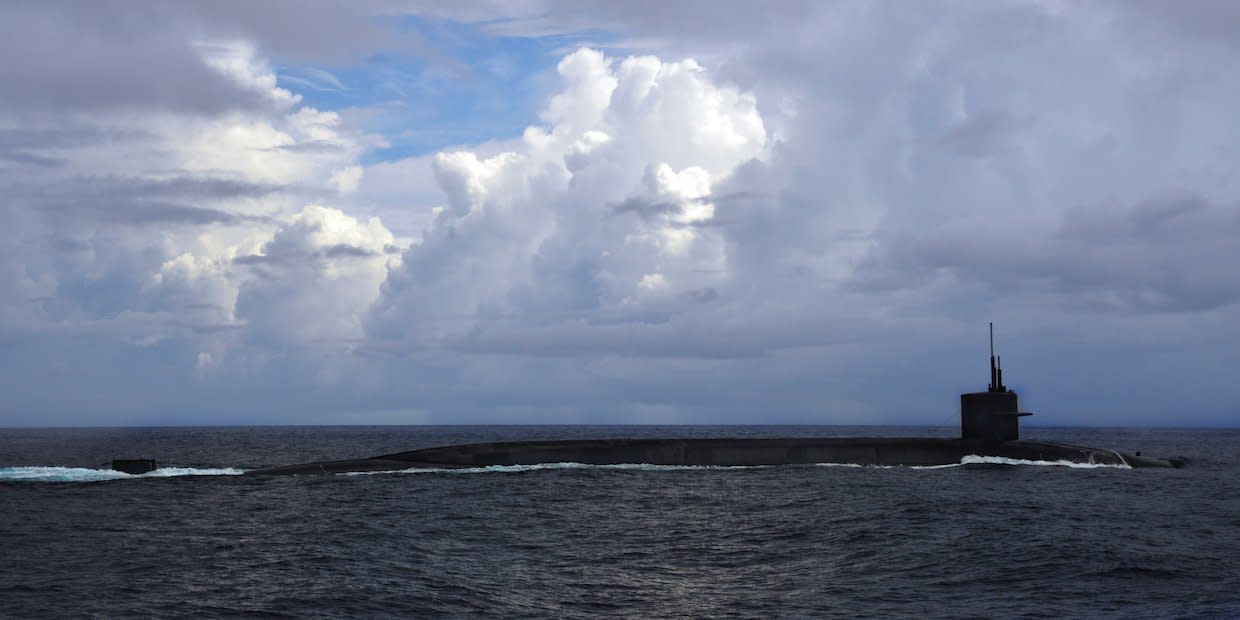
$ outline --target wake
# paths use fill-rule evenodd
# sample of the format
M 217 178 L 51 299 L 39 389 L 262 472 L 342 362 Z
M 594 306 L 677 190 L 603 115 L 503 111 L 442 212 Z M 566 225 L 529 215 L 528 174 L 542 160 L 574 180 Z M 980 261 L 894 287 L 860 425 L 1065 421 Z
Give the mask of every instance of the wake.
M 341 476 L 363 476 L 397 474 L 436 474 L 457 475 L 480 474 L 506 474 L 553 470 L 604 470 L 650 472 L 678 472 L 744 470 L 779 467 L 775 465 L 751 465 L 727 466 L 630 464 L 593 464 L 569 462 L 520 465 L 497 465 L 478 467 L 456 468 L 416 467 L 407 469 L 337 473 Z M 1048 466 L 1084 469 L 1132 469 L 1125 464 L 1081 463 L 1064 460 L 1051 461 L 1018 459 L 992 456 L 966 455 L 957 463 L 921 466 L 887 465 L 874 465 L 851 463 L 818 463 L 811 466 L 872 469 L 895 469 L 932 470 L 956 468 L 968 465 L 1040 466 Z
M 20 467 L 0 467 L 0 482 L 98 482 L 116 480 L 131 480 L 152 479 L 187 476 L 228 476 L 243 474 L 244 470 L 233 468 L 200 468 L 166 467 L 142 474 L 135 475 L 108 469 L 101 469 L 53 466 L 24 466 Z
M 83 483 L 119 480 L 136 480 L 191 476 L 234 476 L 244 474 L 245 470 L 231 467 L 217 468 L 162 467 L 151 472 L 136 475 L 108 469 L 49 466 L 22 466 L 18 467 L 0 467 L 0 482 L 46 482 Z M 556 470 L 602 470 L 644 472 L 682 472 L 763 469 L 777 466 L 772 465 L 738 466 L 663 465 L 645 464 L 594 464 L 564 462 L 523 465 L 499 465 L 463 468 L 435 468 L 425 467 L 394 470 L 336 473 L 340 476 L 361 476 L 395 474 L 433 474 L 456 475 L 483 474 L 508 474 Z M 813 466 L 846 468 L 931 470 L 955 468 L 970 465 L 1036 466 L 1064 467 L 1082 469 L 1132 469 L 1126 464 L 1082 463 L 1064 460 L 1050 461 L 1017 459 L 993 456 L 966 455 L 957 463 L 927 466 L 873 465 L 850 463 L 820 463 Z

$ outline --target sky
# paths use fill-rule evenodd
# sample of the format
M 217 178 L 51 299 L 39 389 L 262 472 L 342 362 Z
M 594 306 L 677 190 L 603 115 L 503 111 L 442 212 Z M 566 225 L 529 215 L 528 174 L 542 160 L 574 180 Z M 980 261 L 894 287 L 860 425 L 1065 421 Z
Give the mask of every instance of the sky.
M 993 321 L 1007 384 L 1019 393 L 1028 424 L 1083 426 L 1237 426 L 1240 414 L 1240 77 L 1240 4 L 1226 0 L 780 1 L 242 2 L 9 0 L 0 14 L 0 426 L 287 424 L 957 424 L 960 392 L 984 390 L 989 379 L 987 323 Z

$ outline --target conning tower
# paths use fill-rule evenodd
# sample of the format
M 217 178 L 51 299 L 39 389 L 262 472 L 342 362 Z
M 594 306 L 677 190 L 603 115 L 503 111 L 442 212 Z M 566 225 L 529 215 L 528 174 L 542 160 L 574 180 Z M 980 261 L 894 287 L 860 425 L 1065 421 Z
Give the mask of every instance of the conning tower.
M 986 392 L 965 393 L 961 395 L 961 433 L 963 439 L 973 439 L 991 441 L 1006 441 L 1019 439 L 1019 418 L 1033 414 L 1019 412 L 1017 394 L 1003 386 L 1001 360 L 994 355 L 993 323 L 990 323 L 990 383 Z

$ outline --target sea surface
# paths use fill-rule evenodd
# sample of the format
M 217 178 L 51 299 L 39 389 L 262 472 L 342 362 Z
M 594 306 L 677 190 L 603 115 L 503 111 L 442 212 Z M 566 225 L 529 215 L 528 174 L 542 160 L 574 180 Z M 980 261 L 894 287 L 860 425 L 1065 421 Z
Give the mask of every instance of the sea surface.
M 453 443 L 557 438 L 795 436 L 951 436 L 952 428 L 832 427 L 472 426 L 468 427 L 328 427 L 0 429 L 0 617 L 645 617 L 1043 617 L 1240 618 L 1240 430 L 1025 428 L 1024 437 L 1193 459 L 1186 469 L 1129 469 L 1038 464 L 972 464 L 939 468 L 816 466 L 733 468 L 557 465 L 329 476 L 257 477 L 238 475 L 249 469 L 311 460 L 353 458 Z M 162 469 L 140 477 L 111 472 L 103 464 L 114 458 L 155 458 Z

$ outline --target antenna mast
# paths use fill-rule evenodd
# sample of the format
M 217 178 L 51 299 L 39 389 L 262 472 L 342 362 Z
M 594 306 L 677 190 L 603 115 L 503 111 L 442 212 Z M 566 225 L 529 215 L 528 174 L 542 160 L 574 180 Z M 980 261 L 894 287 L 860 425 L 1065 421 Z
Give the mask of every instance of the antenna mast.
M 989 322 L 990 352 L 990 384 L 987 391 L 994 392 L 1007 392 L 1006 388 L 1002 385 L 1002 377 L 1001 362 L 997 365 L 994 350 L 993 322 Z
M 990 383 L 988 387 L 988 391 L 993 392 L 997 391 L 996 386 L 997 375 L 996 374 L 996 363 L 994 354 L 993 337 L 993 322 L 989 323 L 990 337 Z

